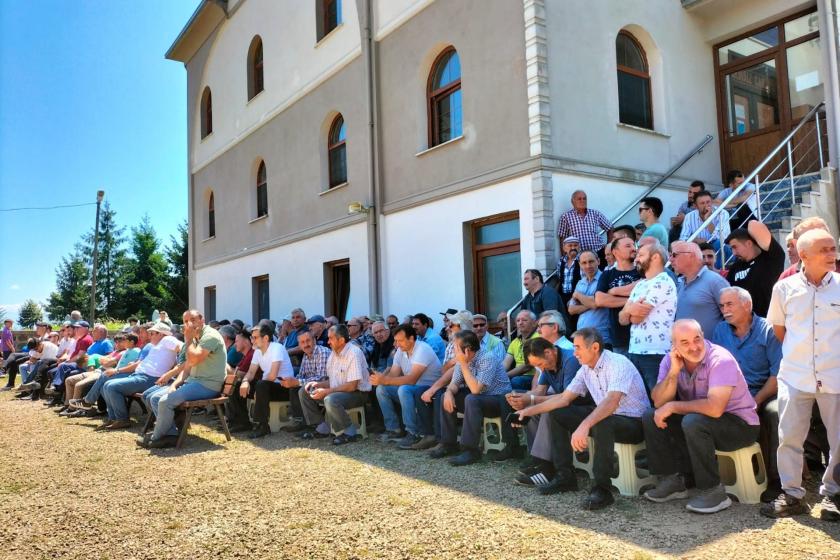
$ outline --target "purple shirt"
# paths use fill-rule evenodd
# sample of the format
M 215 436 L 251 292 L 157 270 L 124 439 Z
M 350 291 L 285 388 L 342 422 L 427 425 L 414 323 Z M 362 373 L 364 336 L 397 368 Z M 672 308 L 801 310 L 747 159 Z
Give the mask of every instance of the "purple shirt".
M 13 335 L 11 329 L 4 326 L 0 334 L 0 351 L 9 351 L 14 352 L 15 348 L 14 347 Z
M 677 401 L 689 401 L 707 398 L 709 389 L 713 387 L 727 386 L 734 387 L 724 412 L 736 415 L 752 426 L 760 424 L 756 409 L 756 404 L 748 389 L 745 379 L 735 359 L 729 351 L 706 340 L 706 352 L 704 358 L 698 366 L 693 376 L 683 368 L 679 374 L 677 384 Z M 671 365 L 670 353 L 665 356 L 660 365 L 658 380 L 659 383 L 666 377 Z

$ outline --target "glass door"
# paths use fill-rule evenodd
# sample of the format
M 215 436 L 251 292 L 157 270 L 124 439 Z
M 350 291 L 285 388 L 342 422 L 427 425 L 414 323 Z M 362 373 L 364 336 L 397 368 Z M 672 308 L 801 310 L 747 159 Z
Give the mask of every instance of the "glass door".
M 506 310 L 522 297 L 520 246 L 520 228 L 518 212 L 512 212 L 475 221 L 472 225 L 472 243 L 474 266 L 474 278 L 475 308 L 478 312 L 486 315 L 490 322 L 494 322 L 499 313 Z

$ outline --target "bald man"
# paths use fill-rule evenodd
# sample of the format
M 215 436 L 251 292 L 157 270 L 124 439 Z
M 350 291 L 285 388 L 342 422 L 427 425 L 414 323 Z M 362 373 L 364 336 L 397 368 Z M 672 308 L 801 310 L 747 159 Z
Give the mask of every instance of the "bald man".
M 654 407 L 642 417 L 651 474 L 659 475 L 658 486 L 644 493 L 646 498 L 655 502 L 664 502 L 687 497 L 684 475 L 692 471 L 699 494 L 687 502 L 686 509 L 698 513 L 714 513 L 730 507 L 731 503 L 721 482 L 715 450 L 734 451 L 755 443 L 759 434 L 759 421 L 754 400 L 736 360 L 727 350 L 706 340 L 698 322 L 690 318 L 675 321 L 672 331 L 672 350 L 662 361 L 657 383 L 651 392 Z
M 782 359 L 778 375 L 779 441 L 777 460 L 782 492 L 775 500 L 762 506 L 761 513 L 766 516 L 776 518 L 806 513 L 808 508 L 804 501 L 805 491 L 802 485 L 803 445 L 810 426 L 813 406 L 816 402 L 826 428 L 830 447 L 829 464 L 824 474 L 820 492 L 823 496 L 820 517 L 826 521 L 840 522 L 840 487 L 837 480 L 838 448 L 840 441 L 840 348 L 836 342 L 836 334 L 840 328 L 840 274 L 835 272 L 837 249 L 833 235 L 822 229 L 814 229 L 801 235 L 797 241 L 797 249 L 801 259 L 802 271 L 776 283 L 773 289 L 767 318 L 782 344 Z

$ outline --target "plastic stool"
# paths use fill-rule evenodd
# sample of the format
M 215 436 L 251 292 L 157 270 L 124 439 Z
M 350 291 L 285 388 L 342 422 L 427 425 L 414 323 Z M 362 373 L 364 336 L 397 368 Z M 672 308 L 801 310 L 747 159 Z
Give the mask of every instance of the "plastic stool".
M 283 427 L 291 424 L 292 420 L 289 416 L 290 405 L 288 401 L 269 401 L 269 425 L 271 432 L 278 432 Z
M 639 452 L 646 449 L 644 442 L 637 444 L 627 444 L 615 442 L 614 447 L 615 453 L 618 457 L 619 472 L 617 477 L 611 478 L 612 483 L 619 491 L 621 495 L 628 496 L 638 496 L 642 488 L 647 485 L 654 485 L 656 482 L 655 477 L 650 475 L 647 470 L 636 467 L 636 457 Z
M 573 452 L 573 468 L 585 471 L 590 478 L 594 478 L 594 473 L 593 469 L 594 463 L 594 440 L 590 437 L 588 440 L 588 445 L 587 449 L 588 459 L 585 463 L 578 460 L 577 452 Z
M 490 450 L 494 450 L 501 451 L 505 449 L 505 444 L 502 440 L 502 422 L 501 417 L 483 417 L 483 432 L 482 436 L 484 452 L 485 454 Z M 491 442 L 488 437 L 488 425 L 495 425 L 498 438 L 498 442 Z
M 760 495 L 767 487 L 767 477 L 761 449 L 757 442 L 749 446 L 730 452 L 715 450 L 718 461 L 718 465 L 721 481 L 727 493 L 735 496 L 741 504 L 756 504 L 760 502 Z
M 347 409 L 347 412 L 353 422 L 356 426 L 359 434 L 364 438 L 367 439 L 368 435 L 366 428 L 366 419 L 365 414 L 364 407 L 357 407 L 355 408 Z

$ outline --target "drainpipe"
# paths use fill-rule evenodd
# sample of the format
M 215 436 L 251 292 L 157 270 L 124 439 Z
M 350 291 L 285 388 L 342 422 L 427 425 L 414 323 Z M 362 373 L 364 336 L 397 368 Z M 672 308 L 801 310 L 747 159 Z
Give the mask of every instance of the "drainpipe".
M 838 75 L 838 64 L 840 64 L 838 41 L 838 26 L 836 4 L 836 0 L 821 0 L 818 5 L 820 26 L 820 34 L 823 39 L 827 77 L 824 88 L 825 93 L 828 143 L 829 147 L 829 162 L 836 169 L 840 163 L 838 156 L 840 152 L 840 134 L 837 129 L 840 124 L 840 79 Z M 840 192 L 836 192 L 836 213 L 840 218 Z M 835 182 L 838 177 L 835 173 Z
M 364 14 L 363 47 L 365 51 L 365 72 L 367 84 L 369 155 L 368 167 L 369 177 L 369 190 L 368 195 L 370 210 L 367 215 L 368 283 L 370 307 L 373 314 L 382 314 L 381 299 L 379 226 L 381 214 L 381 205 L 379 183 L 378 123 L 377 112 L 376 46 L 373 36 L 373 0 L 361 0 L 357 5 L 360 14 Z

